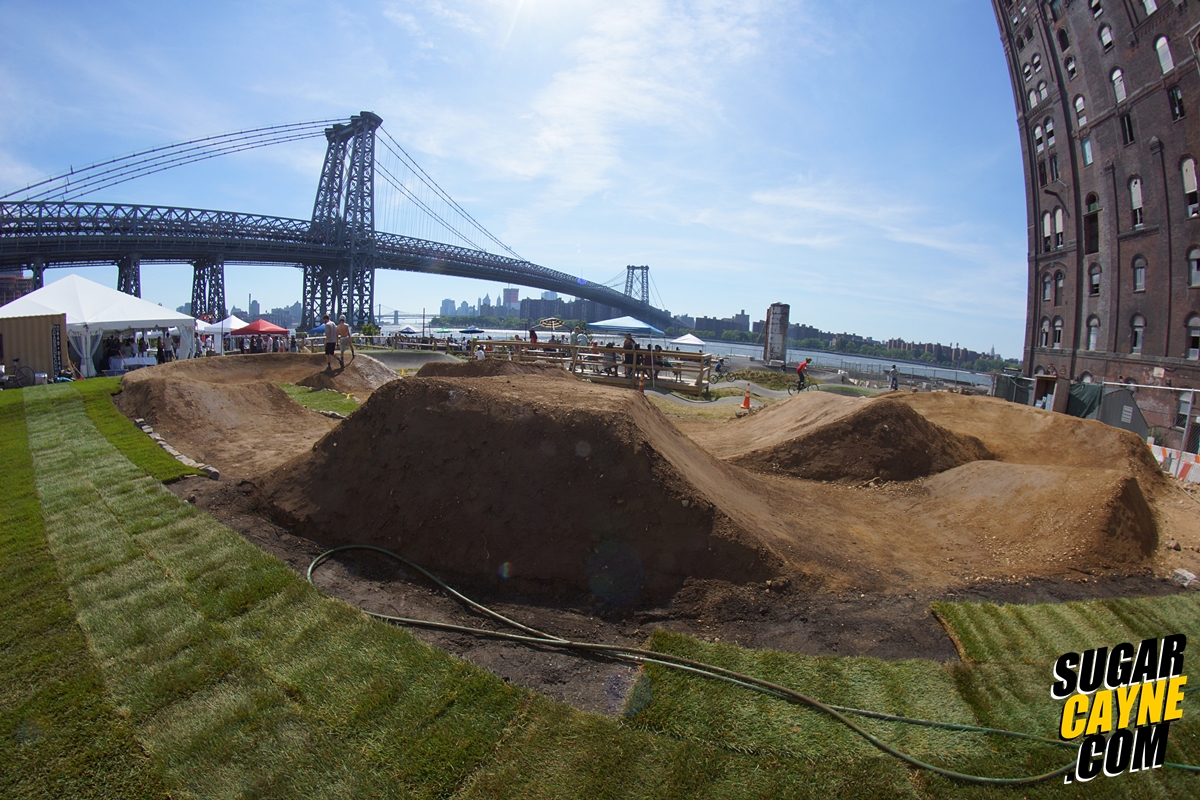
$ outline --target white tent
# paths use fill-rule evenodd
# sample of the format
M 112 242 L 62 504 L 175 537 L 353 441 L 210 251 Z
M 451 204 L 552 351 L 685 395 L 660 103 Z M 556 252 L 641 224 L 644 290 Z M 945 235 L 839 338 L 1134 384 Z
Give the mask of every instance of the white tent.
M 703 348 L 706 344 L 704 341 L 694 335 L 689 333 L 670 341 L 670 344 L 693 346 Z
M 223 355 L 224 337 L 233 331 L 245 327 L 248 323 L 233 315 L 231 315 L 224 319 L 210 324 L 198 323 L 196 329 L 197 333 L 215 336 L 215 352 Z
M 193 348 L 195 320 L 189 315 L 176 312 L 75 275 L 69 275 L 0 307 L 0 317 L 19 317 L 52 314 L 66 314 L 68 341 L 82 357 L 80 367 L 85 378 L 95 375 L 93 359 L 104 332 L 180 328 L 180 358 L 191 358 Z

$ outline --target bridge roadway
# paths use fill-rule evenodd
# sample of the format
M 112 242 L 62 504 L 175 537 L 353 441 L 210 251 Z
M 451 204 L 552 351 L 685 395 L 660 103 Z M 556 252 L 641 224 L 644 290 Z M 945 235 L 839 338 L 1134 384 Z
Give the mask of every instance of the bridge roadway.
M 347 236 L 331 244 L 314 235 L 312 221 L 222 211 L 120 204 L 34 201 L 0 203 L 0 269 L 110 264 L 135 253 L 142 262 L 182 263 L 204 258 L 229 263 L 299 266 L 347 264 L 352 251 Z M 431 273 L 502 282 L 549 290 L 602 303 L 662 328 L 671 323 L 670 314 L 601 285 L 522 260 L 436 242 L 375 231 L 372 239 L 357 244 L 358 251 L 374 249 L 376 268 Z

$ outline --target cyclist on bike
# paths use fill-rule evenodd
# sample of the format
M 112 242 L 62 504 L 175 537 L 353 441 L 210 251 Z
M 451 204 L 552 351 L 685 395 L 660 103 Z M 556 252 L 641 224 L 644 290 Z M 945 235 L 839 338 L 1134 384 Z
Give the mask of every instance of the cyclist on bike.
M 796 370 L 799 384 L 802 386 L 808 381 L 806 369 L 813 359 L 809 357 L 800 362 Z
M 719 358 L 714 365 L 713 372 L 715 376 L 719 377 L 723 374 L 725 369 L 724 358 Z

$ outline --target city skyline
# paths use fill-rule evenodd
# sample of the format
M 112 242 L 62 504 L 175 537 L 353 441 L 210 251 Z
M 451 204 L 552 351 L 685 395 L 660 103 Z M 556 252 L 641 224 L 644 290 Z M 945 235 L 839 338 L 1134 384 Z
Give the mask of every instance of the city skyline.
M 855 330 L 875 338 L 966 342 L 972 349 L 1019 353 L 1025 321 L 1025 223 L 1020 150 L 1003 53 L 988 4 L 976 0 L 837 8 L 807 3 L 736 4 L 460 2 L 366 4 L 353 10 L 297 2 L 283 18 L 263 8 L 216 4 L 202 13 L 177 9 L 55 9 L 17 1 L 0 11 L 14 44 L 0 58 L 9 91 L 0 96 L 0 184 L 5 192 L 64 169 L 158 144 L 259 125 L 374 111 L 424 168 L 501 240 L 535 263 L 604 283 L 622 277 L 626 264 L 650 264 L 654 303 L 681 315 L 710 316 L 787 301 L 795 319 L 825 329 Z M 174 204 L 304 218 L 310 215 L 325 142 L 314 140 L 220 159 L 116 188 L 96 200 Z M 379 272 L 375 299 L 387 309 L 436 311 L 445 297 L 477 299 L 496 284 L 440 276 Z M 228 267 L 228 298 L 256 295 L 266 307 L 284 306 L 300 293 L 300 273 L 272 267 Z M 172 308 L 189 299 L 191 270 L 183 265 L 143 269 L 143 297 Z M 115 286 L 115 267 L 78 270 L 92 279 Z

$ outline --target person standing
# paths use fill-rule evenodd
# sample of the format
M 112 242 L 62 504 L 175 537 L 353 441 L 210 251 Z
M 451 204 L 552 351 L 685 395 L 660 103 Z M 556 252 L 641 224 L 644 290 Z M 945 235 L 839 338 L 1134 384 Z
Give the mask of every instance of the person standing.
M 344 315 L 339 317 L 339 322 L 336 331 L 340 351 L 339 360 L 343 369 L 345 365 L 344 356 L 347 346 L 349 347 L 352 355 L 352 361 L 356 354 L 352 339 L 350 330 Z
M 337 331 L 332 323 L 328 314 L 324 314 L 323 328 L 325 345 L 325 352 L 327 363 L 327 370 L 332 370 L 332 359 L 335 353 L 337 338 Z
M 896 365 L 893 365 L 888 374 L 889 389 L 893 391 L 898 391 L 898 371 Z

